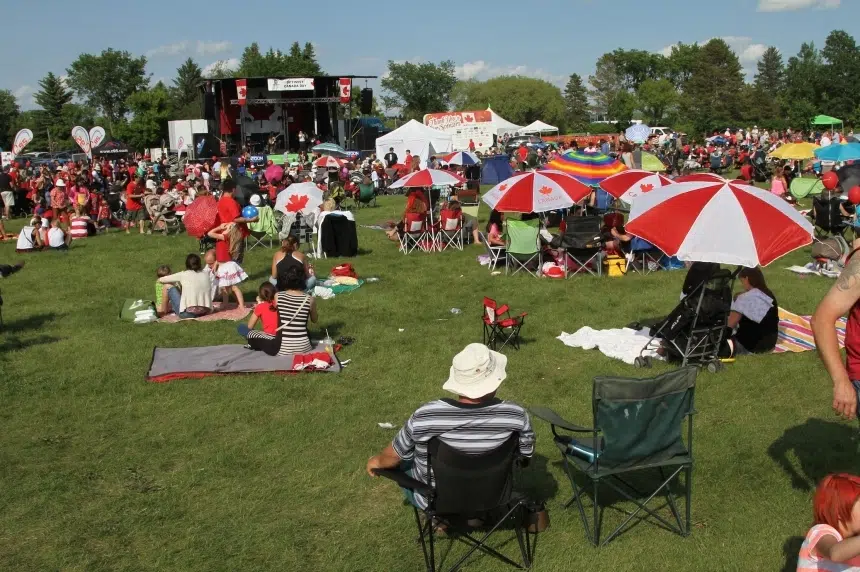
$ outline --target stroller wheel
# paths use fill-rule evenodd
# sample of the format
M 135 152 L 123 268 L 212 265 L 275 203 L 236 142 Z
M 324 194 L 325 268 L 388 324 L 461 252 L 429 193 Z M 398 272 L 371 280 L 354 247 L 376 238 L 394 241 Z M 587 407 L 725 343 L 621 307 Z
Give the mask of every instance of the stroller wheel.
M 644 356 L 646 357 L 640 358 L 642 359 L 644 363 L 644 367 L 647 369 L 651 369 L 653 365 L 652 357 L 648 356 Z
M 724 367 L 723 363 L 719 360 L 715 360 L 708 363 L 707 367 L 708 373 L 716 374 L 720 372 Z
M 640 369 L 644 367 L 644 359 L 641 357 L 636 357 L 634 360 L 634 364 L 633 364 L 636 369 Z

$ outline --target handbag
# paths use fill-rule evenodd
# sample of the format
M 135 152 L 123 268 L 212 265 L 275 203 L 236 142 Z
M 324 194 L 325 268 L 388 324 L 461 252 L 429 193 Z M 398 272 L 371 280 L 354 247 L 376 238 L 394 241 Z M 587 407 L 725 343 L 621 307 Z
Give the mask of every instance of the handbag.
M 331 276 L 335 277 L 342 276 L 350 277 L 354 278 L 358 278 L 356 271 L 350 263 L 345 263 L 334 267 L 331 271 Z
M 276 333 L 278 333 L 285 328 L 292 324 L 292 323 L 303 309 L 308 302 L 312 298 L 306 295 L 302 303 L 290 319 L 290 320 L 286 322 L 280 326 L 276 329 Z

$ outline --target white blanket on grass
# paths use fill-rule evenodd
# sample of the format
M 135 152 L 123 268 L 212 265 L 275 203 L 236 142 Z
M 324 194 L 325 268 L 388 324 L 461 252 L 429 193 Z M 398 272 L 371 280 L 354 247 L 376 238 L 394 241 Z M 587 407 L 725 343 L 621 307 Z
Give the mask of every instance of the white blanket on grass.
M 657 344 L 643 353 L 643 350 L 651 338 L 648 329 L 636 330 L 628 328 L 601 330 L 596 330 L 589 327 L 584 327 L 572 334 L 564 332 L 557 338 L 567 346 L 585 349 L 592 349 L 597 348 L 605 355 L 612 358 L 621 360 L 630 365 L 634 364 L 635 358 L 641 355 L 649 356 L 655 359 L 661 359 L 656 352 Z

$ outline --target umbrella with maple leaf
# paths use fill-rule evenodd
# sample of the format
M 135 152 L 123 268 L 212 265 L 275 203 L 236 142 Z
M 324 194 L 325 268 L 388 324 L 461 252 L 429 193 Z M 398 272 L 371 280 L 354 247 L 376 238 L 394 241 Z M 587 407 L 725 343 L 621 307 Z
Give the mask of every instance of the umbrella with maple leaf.
M 343 168 L 344 162 L 337 158 L 332 156 L 323 156 L 314 162 L 314 166 L 321 168 L 332 169 L 338 169 Z
M 314 184 L 305 182 L 294 184 L 289 186 L 278 194 L 274 209 L 286 214 L 295 213 L 301 213 L 304 215 L 309 215 L 319 207 L 323 202 L 323 191 Z
M 500 212 L 537 213 L 569 208 L 590 195 L 592 189 L 566 173 L 556 171 L 547 170 L 517 175 L 504 181 L 483 195 L 482 200 L 492 208 Z
M 198 197 L 188 206 L 183 217 L 183 223 L 188 234 L 196 238 L 202 238 L 204 235 L 217 226 L 218 214 L 218 205 L 216 199 L 211 196 L 207 195 Z
M 643 170 L 627 170 L 607 178 L 599 183 L 599 187 L 615 198 L 630 204 L 638 197 L 655 189 L 672 184 L 672 180 L 662 175 Z

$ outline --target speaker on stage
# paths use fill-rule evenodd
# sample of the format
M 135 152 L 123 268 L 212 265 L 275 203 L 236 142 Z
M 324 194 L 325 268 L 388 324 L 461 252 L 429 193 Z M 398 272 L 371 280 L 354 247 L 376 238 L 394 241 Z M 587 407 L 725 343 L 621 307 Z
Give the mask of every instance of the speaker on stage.
M 373 90 L 370 88 L 365 88 L 361 90 L 360 97 L 360 110 L 362 114 L 369 114 L 372 112 L 373 98 Z
M 204 94 L 204 119 L 209 120 L 216 120 L 215 97 L 214 93 L 210 91 L 206 91 Z

